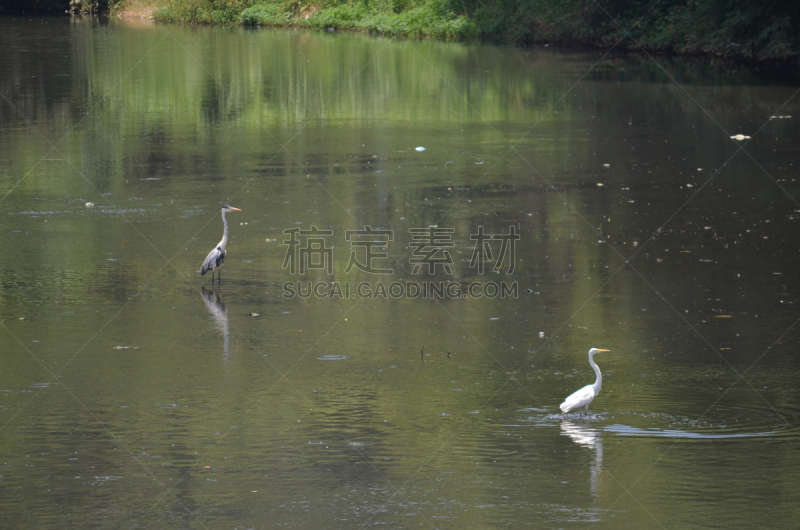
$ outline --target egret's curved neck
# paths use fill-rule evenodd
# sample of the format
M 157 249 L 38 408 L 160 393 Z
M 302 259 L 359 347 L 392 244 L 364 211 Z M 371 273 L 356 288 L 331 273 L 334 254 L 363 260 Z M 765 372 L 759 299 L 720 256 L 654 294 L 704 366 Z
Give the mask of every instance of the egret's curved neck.
M 222 239 L 218 246 L 220 249 L 225 250 L 228 238 L 228 223 L 226 219 L 226 213 L 224 208 L 221 213 L 224 226 L 224 230 Z
M 596 382 L 592 386 L 596 395 L 600 392 L 602 384 L 602 376 L 601 372 L 599 368 L 593 359 L 594 355 L 590 353 L 589 357 L 589 361 L 596 374 Z

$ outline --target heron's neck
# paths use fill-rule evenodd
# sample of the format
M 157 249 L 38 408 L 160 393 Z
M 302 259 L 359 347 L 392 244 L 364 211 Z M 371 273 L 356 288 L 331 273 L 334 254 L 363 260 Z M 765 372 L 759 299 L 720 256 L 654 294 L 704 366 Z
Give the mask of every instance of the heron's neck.
M 228 238 L 228 223 L 226 219 L 226 214 L 225 210 L 222 210 L 222 218 L 224 225 L 224 230 L 222 239 L 218 246 L 220 249 L 225 250 L 227 244 Z
M 602 384 L 602 375 L 600 370 L 596 363 L 594 362 L 593 355 L 590 355 L 589 359 L 590 363 L 594 370 L 596 374 L 596 382 L 592 386 L 596 395 L 600 392 Z

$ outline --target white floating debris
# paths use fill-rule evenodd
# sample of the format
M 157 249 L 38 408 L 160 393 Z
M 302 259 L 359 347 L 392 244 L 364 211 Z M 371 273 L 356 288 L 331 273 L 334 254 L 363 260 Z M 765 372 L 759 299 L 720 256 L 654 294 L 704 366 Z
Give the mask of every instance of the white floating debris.
M 91 202 L 86 202 L 85 205 L 87 208 L 91 208 L 95 206 L 95 204 Z
M 543 332 L 539 332 L 539 337 L 540 339 L 545 338 L 545 333 Z
M 732 136 L 729 138 L 734 139 L 740 141 L 752 138 L 749 136 L 744 135 L 740 134 L 738 134 L 733 136 Z
M 604 185 L 604 183 L 597 182 L 599 183 L 595 184 L 599 187 L 603 187 Z
M 419 146 L 415 148 L 416 151 L 421 152 L 425 151 L 426 149 L 425 147 Z
M 605 163 L 604 162 L 603 167 L 608 168 L 610 167 L 610 164 L 609 163 Z

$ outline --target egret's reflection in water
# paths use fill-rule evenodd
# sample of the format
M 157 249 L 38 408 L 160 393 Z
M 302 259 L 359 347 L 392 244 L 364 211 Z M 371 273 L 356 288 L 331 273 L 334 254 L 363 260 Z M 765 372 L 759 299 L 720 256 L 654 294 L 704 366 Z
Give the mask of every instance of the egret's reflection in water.
M 594 458 L 590 465 L 590 485 L 592 496 L 598 497 L 601 477 L 603 450 L 602 438 L 600 433 L 586 425 L 577 424 L 563 419 L 561 425 L 562 434 L 567 436 L 574 442 L 593 451 L 594 453 Z
M 215 326 L 223 336 L 224 346 L 224 353 L 226 357 L 229 352 L 229 326 L 226 306 L 221 294 L 218 290 L 208 291 L 205 287 L 201 287 L 201 294 L 206 307 L 213 318 Z

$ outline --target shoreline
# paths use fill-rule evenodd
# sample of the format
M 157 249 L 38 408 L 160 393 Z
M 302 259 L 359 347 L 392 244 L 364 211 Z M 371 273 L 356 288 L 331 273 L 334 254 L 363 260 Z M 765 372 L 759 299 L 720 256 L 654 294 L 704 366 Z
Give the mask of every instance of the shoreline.
M 555 39 L 533 38 L 523 43 L 510 43 L 481 38 L 477 36 L 459 39 L 448 39 L 436 36 L 420 35 L 401 35 L 382 33 L 363 28 L 341 28 L 337 27 L 319 28 L 300 23 L 290 23 L 278 25 L 268 24 L 220 24 L 179 21 L 161 20 L 156 15 L 158 8 L 153 5 L 146 9 L 120 11 L 106 16 L 127 20 L 138 19 L 170 24 L 216 26 L 249 27 L 256 29 L 302 29 L 354 33 L 371 35 L 392 36 L 398 38 L 406 38 L 444 40 L 456 40 L 464 42 L 479 42 L 487 44 L 510 45 L 523 49 L 533 49 L 539 47 L 545 47 L 567 52 L 583 53 L 607 51 L 613 44 L 574 36 L 564 36 Z M 701 51 L 684 51 L 664 50 L 623 41 L 614 46 L 613 52 L 644 57 L 648 56 L 688 60 L 700 60 L 719 61 L 755 70 L 765 68 L 771 70 L 784 70 L 788 73 L 800 73 L 800 54 L 784 57 L 771 57 L 757 58 L 719 52 Z
M 515 46 L 523 49 L 544 46 L 569 51 L 617 51 L 641 55 L 731 62 L 756 68 L 780 69 L 795 73 L 800 72 L 800 6 L 738 4 L 730 5 L 724 0 L 677 0 L 644 8 L 636 3 L 601 6 L 591 0 L 543 0 L 533 3 L 528 0 L 326 0 L 322 3 L 312 0 L 112 0 L 69 0 L 69 10 L 76 16 L 82 11 L 95 17 L 98 13 L 121 19 L 135 19 L 184 24 L 238 27 L 272 27 L 342 31 L 403 38 L 424 38 Z M 36 13 L 63 14 L 56 7 L 67 0 L 47 0 Z M 7 10 L 4 14 L 13 16 L 14 10 Z

